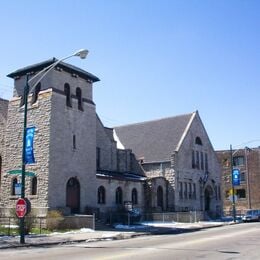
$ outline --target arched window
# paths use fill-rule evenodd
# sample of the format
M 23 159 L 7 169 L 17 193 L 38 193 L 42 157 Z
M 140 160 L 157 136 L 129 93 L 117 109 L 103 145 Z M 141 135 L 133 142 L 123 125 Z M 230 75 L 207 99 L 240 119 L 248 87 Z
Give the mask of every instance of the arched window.
M 116 196 L 115 200 L 116 198 L 116 204 L 122 204 L 123 200 L 122 195 L 122 191 L 121 187 L 119 187 L 116 189 L 115 198 Z
M 200 137 L 196 137 L 195 142 L 195 144 L 200 145 L 202 145 L 202 142 Z
M 134 205 L 138 204 L 138 196 L 136 188 L 133 188 L 132 193 L 132 204 Z
M 37 102 L 39 93 L 41 90 L 41 83 L 38 83 L 35 88 L 32 96 L 31 104 L 33 104 Z
M 36 195 L 37 193 L 37 177 L 33 177 L 31 181 L 31 195 Z
M 163 209 L 163 190 L 161 186 L 158 186 L 157 191 L 157 206 L 162 208 L 160 209 Z
M 13 178 L 12 181 L 12 182 L 11 186 L 12 184 L 11 189 L 11 195 L 16 195 L 15 188 L 16 184 L 18 183 L 17 178 Z
M 71 101 L 71 97 L 70 86 L 68 83 L 65 83 L 64 88 L 64 92 L 66 96 L 66 104 L 68 107 L 72 107 Z
M 105 204 L 106 202 L 105 203 L 106 199 L 105 192 L 105 188 L 102 186 L 101 185 L 98 189 L 98 204 Z
M 78 102 L 78 108 L 79 110 L 83 110 L 82 101 L 82 92 L 80 88 L 78 86 L 76 89 L 76 95 Z

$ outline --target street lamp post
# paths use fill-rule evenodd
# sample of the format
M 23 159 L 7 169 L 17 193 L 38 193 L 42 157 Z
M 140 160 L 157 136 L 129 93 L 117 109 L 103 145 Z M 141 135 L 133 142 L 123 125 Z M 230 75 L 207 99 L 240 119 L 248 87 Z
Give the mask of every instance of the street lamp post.
M 232 207 L 233 221 L 236 222 L 236 213 L 235 198 L 234 182 L 233 169 L 233 156 L 232 145 L 230 145 L 230 156 L 231 164 L 230 162 L 231 168 L 231 175 L 232 191 Z
M 21 184 L 21 198 L 24 199 L 25 197 L 25 181 L 26 159 L 26 138 L 27 122 L 28 100 L 28 96 L 31 89 L 31 92 L 43 78 L 56 66 L 61 62 L 71 57 L 76 56 L 80 57 L 81 59 L 85 59 L 88 53 L 88 50 L 84 49 L 82 49 L 70 55 L 56 61 L 50 65 L 39 72 L 31 78 L 29 80 L 29 74 L 26 75 L 26 84 L 24 90 L 24 114 L 23 135 L 22 157 L 22 163 Z M 21 216 L 20 221 L 20 243 L 23 244 L 25 243 L 25 218 Z M 33 85 L 30 90 L 30 84 L 33 80 L 38 78 L 39 76 L 39 78 Z

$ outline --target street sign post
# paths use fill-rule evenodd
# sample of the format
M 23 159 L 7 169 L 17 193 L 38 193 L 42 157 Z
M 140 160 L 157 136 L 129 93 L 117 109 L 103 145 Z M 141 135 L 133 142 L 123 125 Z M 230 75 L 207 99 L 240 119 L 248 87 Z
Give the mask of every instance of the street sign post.
M 16 203 L 16 214 L 18 218 L 24 218 L 27 212 L 27 203 L 25 199 L 23 198 L 19 198 Z

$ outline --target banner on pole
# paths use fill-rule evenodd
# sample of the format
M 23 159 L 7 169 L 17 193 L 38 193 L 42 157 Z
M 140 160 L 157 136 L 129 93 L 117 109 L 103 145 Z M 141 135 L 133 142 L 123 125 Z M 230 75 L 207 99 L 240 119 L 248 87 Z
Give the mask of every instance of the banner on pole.
M 35 163 L 34 153 L 33 148 L 33 144 L 35 129 L 35 127 L 30 127 L 26 129 L 26 138 L 25 155 L 25 164 L 31 164 Z
M 232 173 L 233 175 L 233 179 L 232 177 L 233 181 L 233 186 L 239 186 L 240 184 L 240 173 L 239 169 L 233 169 Z

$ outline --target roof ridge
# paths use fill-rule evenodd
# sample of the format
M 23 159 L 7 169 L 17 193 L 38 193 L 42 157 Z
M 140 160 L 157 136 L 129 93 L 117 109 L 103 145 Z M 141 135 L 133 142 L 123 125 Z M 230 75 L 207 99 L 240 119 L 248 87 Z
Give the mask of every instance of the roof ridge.
M 192 113 L 188 113 L 174 116 L 170 116 L 156 119 L 143 121 L 143 122 L 132 123 L 124 125 L 115 126 L 112 128 L 130 127 L 128 126 L 140 125 L 149 123 L 162 121 L 175 118 L 187 116 L 191 116 L 196 112 L 190 112 Z

